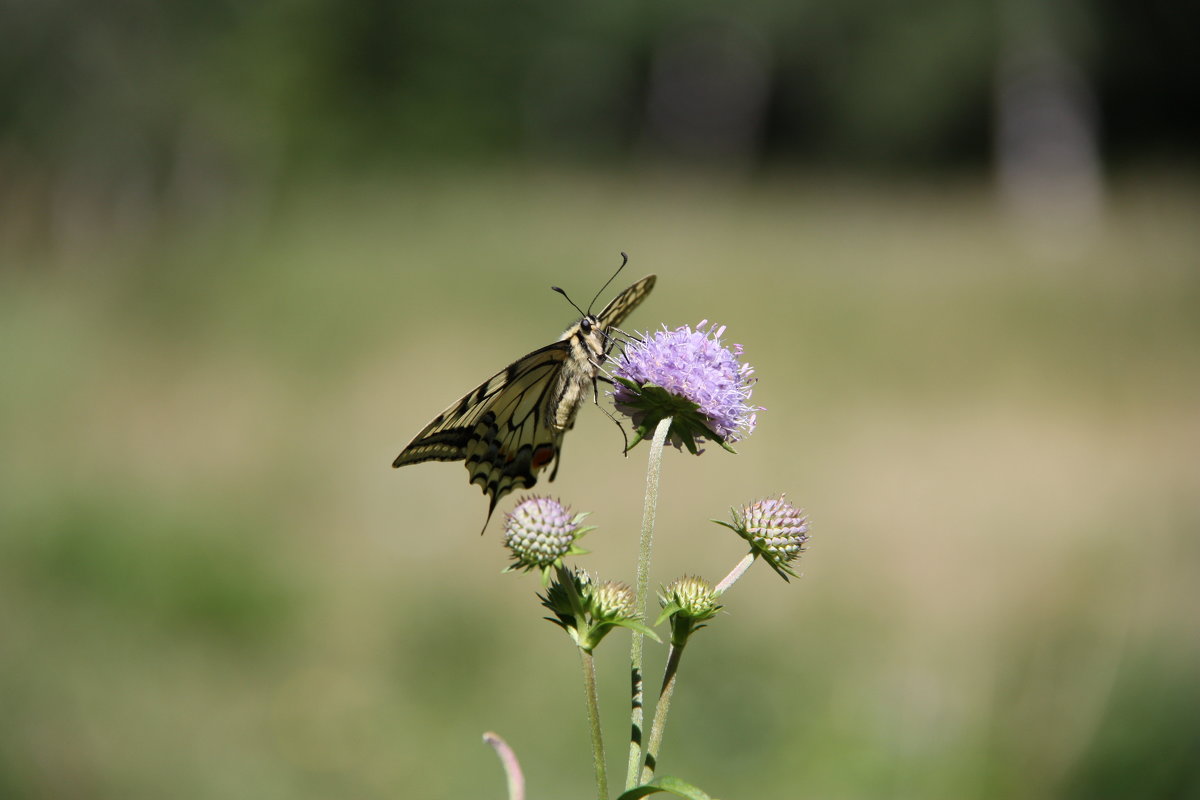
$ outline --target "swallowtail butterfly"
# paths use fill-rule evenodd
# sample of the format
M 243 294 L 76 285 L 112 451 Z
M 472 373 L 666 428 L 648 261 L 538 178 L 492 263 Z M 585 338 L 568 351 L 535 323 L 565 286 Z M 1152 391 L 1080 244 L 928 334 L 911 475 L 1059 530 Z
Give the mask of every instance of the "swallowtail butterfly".
M 554 461 L 555 465 L 549 480 L 555 480 L 564 434 L 570 430 L 590 388 L 596 397 L 596 382 L 612 341 L 609 331 L 620 324 L 649 294 L 657 278 L 651 274 L 622 291 L 597 314 L 586 312 L 554 342 L 515 361 L 443 411 L 424 427 L 393 461 L 393 468 L 428 461 L 464 461 L 471 484 L 478 484 L 489 498 L 488 521 L 501 498 L 515 489 L 534 487 L 540 471 Z

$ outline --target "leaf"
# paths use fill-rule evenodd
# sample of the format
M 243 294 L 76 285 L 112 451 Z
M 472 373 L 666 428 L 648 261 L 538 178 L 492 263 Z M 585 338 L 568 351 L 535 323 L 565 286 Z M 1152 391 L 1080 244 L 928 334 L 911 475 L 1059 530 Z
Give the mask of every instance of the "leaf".
M 654 624 L 656 626 L 662 624 L 667 619 L 681 609 L 680 603 L 674 602 L 666 606 L 665 606 Z
M 616 800 L 636 800 L 657 793 L 664 792 L 692 800 L 715 800 L 698 788 L 680 779 L 670 776 L 660 776 L 645 784 L 629 790 L 620 795 Z
M 637 620 L 623 620 L 619 621 L 615 621 L 609 624 L 626 628 L 637 631 L 657 642 L 661 643 L 662 640 L 652 628 Z

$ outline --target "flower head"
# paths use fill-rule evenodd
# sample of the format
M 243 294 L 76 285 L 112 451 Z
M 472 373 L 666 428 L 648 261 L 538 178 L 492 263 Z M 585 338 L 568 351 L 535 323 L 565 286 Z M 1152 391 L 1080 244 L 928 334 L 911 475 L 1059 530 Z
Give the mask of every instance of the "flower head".
M 585 572 L 562 567 L 558 569 L 555 579 L 550 583 L 545 595 L 540 596 L 543 605 L 555 615 L 546 619 L 564 629 L 582 650 L 590 652 L 616 627 L 625 627 L 637 630 L 657 640 L 657 635 L 638 618 L 635 595 L 628 585 L 615 581 L 597 582 Z
M 606 581 L 596 587 L 590 599 L 589 608 L 594 619 L 605 622 L 632 620 L 637 618 L 636 601 L 633 590 L 626 583 L 615 581 Z
M 555 619 L 548 619 L 568 631 L 575 629 L 581 621 L 586 622 L 586 610 L 594 589 L 594 583 L 587 571 L 562 568 L 555 579 L 549 585 L 545 595 L 539 595 L 543 605 L 555 615 Z
M 504 524 L 504 545 L 509 549 L 514 562 L 509 569 L 542 570 L 544 582 L 548 580 L 550 569 L 561 565 L 564 556 L 585 553 L 575 542 L 594 527 L 581 527 L 582 520 L 587 516 L 586 512 L 572 516 L 570 510 L 557 500 L 548 497 L 530 496 L 522 501 L 506 516 Z
M 716 616 L 722 607 L 717 601 L 717 594 L 709 582 L 699 577 L 685 575 L 666 587 L 662 587 L 659 593 L 659 602 L 663 609 L 655 625 L 669 618 L 671 623 L 672 637 L 672 644 L 677 647 L 683 647 L 692 633 L 705 626 L 704 623 Z
M 688 325 L 647 334 L 627 345 L 613 367 L 614 389 L 612 393 L 617 409 L 631 417 L 638 429 L 638 442 L 666 416 L 673 417 L 670 438 L 675 447 L 685 446 L 693 453 L 698 452 L 696 444 L 709 438 L 725 446 L 744 438 L 754 430 L 757 412 L 764 409 L 749 404 L 754 379 L 752 366 L 741 361 L 742 346 L 735 344 L 727 348 L 721 341 L 725 326 L 709 326 L 706 319 L 693 329 Z
M 787 580 L 789 575 L 795 577 L 795 573 L 789 563 L 800 556 L 808 539 L 808 519 L 804 512 L 785 499 L 783 494 L 776 498 L 766 498 L 732 510 L 732 524 L 717 520 L 713 521 L 732 529 L 749 543 L 753 552 L 768 562 L 780 576 Z
M 664 610 L 682 615 L 701 622 L 711 618 L 722 608 L 717 602 L 717 597 L 712 586 L 703 578 L 685 575 L 660 591 L 659 599 Z

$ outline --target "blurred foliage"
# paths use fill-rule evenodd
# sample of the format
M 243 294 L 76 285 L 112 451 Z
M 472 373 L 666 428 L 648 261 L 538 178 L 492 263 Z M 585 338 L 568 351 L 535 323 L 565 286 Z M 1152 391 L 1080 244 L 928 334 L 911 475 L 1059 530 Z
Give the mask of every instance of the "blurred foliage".
M 76 164 L 83 179 L 119 175 L 160 188 L 166 183 L 291 170 L 298 165 L 533 153 L 578 158 L 654 156 L 785 158 L 852 164 L 981 164 L 988 155 L 996 64 L 1005 49 L 1031 36 L 1051 39 L 1081 65 L 1094 87 L 1107 144 L 1116 152 L 1144 156 L 1168 148 L 1195 156 L 1197 70 L 1185 33 L 1197 25 L 1197 11 L 1187 3 L 1068 0 L 1050 5 L 1018 0 L 997 4 L 928 0 L 898 5 L 869 0 L 832 4 L 751 0 L 731 10 L 712 2 L 566 4 L 540 0 L 514 2 L 402 0 L 269 0 L 257 3 L 129 0 L 100 4 L 63 0 L 16 0 L 0 11 L 0 164 L 8 172 Z M 672 64 L 687 66 L 690 76 L 670 84 L 677 97 L 704 104 L 705 117 L 673 106 L 689 125 L 740 112 L 753 118 L 746 141 L 678 140 L 656 111 L 657 86 L 672 77 Z M 727 95 L 729 86 L 762 97 L 746 107 Z
M 742 553 L 709 522 L 732 505 L 780 490 L 809 507 L 815 528 L 800 582 L 751 573 L 728 599 L 729 611 L 689 646 L 661 764 L 722 797 L 794 797 L 1197 797 L 1197 521 L 1200 378 L 1200 196 L 1193 176 L 1200 133 L 1194 4 L 1103 0 L 878 3 L 629 3 L 266 0 L 262 2 L 17 0 L 0 5 L 0 374 L 0 798 L 480 797 L 498 793 L 502 774 L 478 734 L 498 729 L 524 760 L 533 797 L 579 797 L 589 770 L 574 652 L 538 611 L 534 583 L 508 574 L 494 535 L 474 536 L 485 504 L 457 466 L 387 469 L 408 435 L 457 394 L 568 325 L 574 314 L 546 285 L 586 298 L 629 250 L 632 277 L 656 271 L 660 284 L 629 327 L 723 322 L 759 371 L 760 430 L 735 456 L 668 457 L 653 581 L 673 580 L 671 568 L 718 578 Z M 641 458 L 621 459 L 610 421 L 584 410 L 553 490 L 597 524 L 585 566 L 626 579 L 641 506 Z M 617 635 L 597 655 L 609 748 L 623 741 L 626 664 Z
M 287 588 L 284 575 L 228 536 L 212 536 L 212 530 L 229 526 L 224 517 L 219 525 L 194 518 L 182 519 L 176 512 L 155 515 L 145 498 L 125 509 L 113 508 L 113 498 L 90 503 L 64 497 L 59 506 L 29 521 L 16 520 L 12 523 L 26 533 L 5 556 L 19 575 L 38 587 L 61 591 L 70 602 L 79 602 L 120 615 L 140 616 L 177 633 L 209 633 L 239 643 L 266 644 L 286 626 L 295 590 Z
M 518 749 L 535 797 L 580 796 L 590 774 L 575 655 L 566 637 L 541 620 L 536 581 L 508 573 L 494 530 L 476 536 L 486 503 L 455 464 L 389 470 L 389 460 L 427 417 L 506 360 L 553 337 L 575 314 L 547 285 L 586 297 L 629 250 L 633 276 L 656 271 L 660 283 L 629 326 L 724 322 L 759 372 L 760 429 L 733 455 L 667 456 L 653 583 L 687 572 L 718 579 L 741 555 L 740 541 L 708 522 L 732 505 L 781 490 L 810 509 L 814 535 L 797 582 L 753 569 L 727 598 L 727 611 L 689 645 L 661 764 L 723 797 L 1196 797 L 1196 586 L 1199 576 L 1195 409 L 1200 398 L 1197 188 L 1175 175 L 1114 184 L 1099 229 L 1063 228 L 1053 257 L 983 187 L 925 181 L 877 186 L 796 172 L 757 182 L 658 171 L 596 173 L 512 168 L 390 173 L 301 185 L 269 210 L 245 205 L 133 239 L 107 231 L 7 255 L 15 267 L 0 274 L 0 436 L 7 454 L 0 467 L 0 793 L 9 798 L 469 797 L 499 792 L 502 773 L 478 735 L 497 729 Z M 598 524 L 582 563 L 607 578 L 629 578 L 641 504 L 642 458 L 623 459 L 610 421 L 584 408 L 552 490 Z M 617 634 L 598 652 L 605 731 L 614 752 L 625 735 L 626 657 Z

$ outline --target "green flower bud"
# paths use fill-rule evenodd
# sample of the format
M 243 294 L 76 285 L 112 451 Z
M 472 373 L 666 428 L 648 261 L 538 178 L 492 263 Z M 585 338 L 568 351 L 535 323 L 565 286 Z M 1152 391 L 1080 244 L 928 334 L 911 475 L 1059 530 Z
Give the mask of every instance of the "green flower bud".
M 586 571 L 566 569 L 566 573 L 571 584 L 566 584 L 559 578 L 555 578 L 549 585 L 545 595 L 541 597 L 543 606 L 550 610 L 558 618 L 554 622 L 567 629 L 576 627 L 576 618 L 585 614 L 593 591 L 592 579 Z
M 637 630 L 657 640 L 656 634 L 638 619 L 634 592 L 626 584 L 614 581 L 597 584 L 583 571 L 574 572 L 561 567 L 542 598 L 542 604 L 553 612 L 554 617 L 548 619 L 566 631 L 581 649 L 590 652 L 616 627 L 625 627 Z
M 672 634 L 671 640 L 674 647 L 682 648 L 692 633 L 705 626 L 705 622 L 715 617 L 722 607 L 717 602 L 717 596 L 713 587 L 704 579 L 694 576 L 684 576 L 659 591 L 659 600 L 663 608 L 656 625 L 669 618 Z
M 627 584 L 616 581 L 608 581 L 596 587 L 591 597 L 590 609 L 593 619 L 599 622 L 610 622 L 634 619 L 636 615 L 636 600 L 634 592 Z
M 695 576 L 683 576 L 660 591 L 660 602 L 664 609 L 674 607 L 674 613 L 691 618 L 696 621 L 705 621 L 715 616 L 721 608 L 713 588 L 706 580 Z

